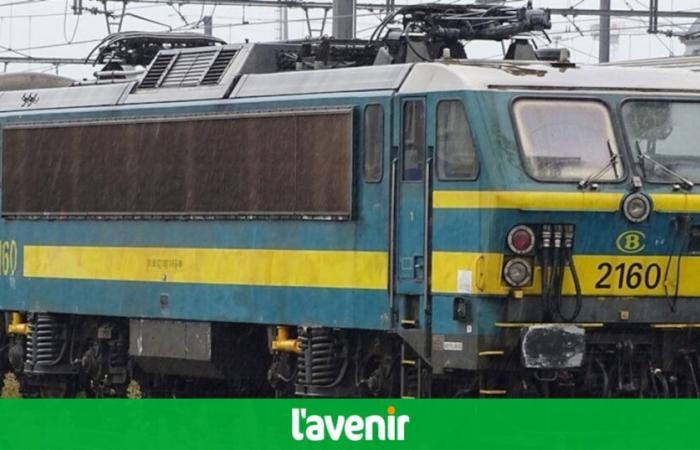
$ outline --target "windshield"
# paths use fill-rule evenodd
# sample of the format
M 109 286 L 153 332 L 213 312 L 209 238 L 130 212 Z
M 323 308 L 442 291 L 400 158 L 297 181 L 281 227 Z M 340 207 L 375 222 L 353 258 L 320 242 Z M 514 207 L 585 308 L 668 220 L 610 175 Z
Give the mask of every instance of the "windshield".
M 646 179 L 652 182 L 669 183 L 678 183 L 679 179 L 673 172 L 694 182 L 700 182 L 700 127 L 697 122 L 700 115 L 700 103 L 664 101 L 629 101 L 622 106 L 622 115 L 626 134 L 636 161 Z M 648 156 L 652 161 L 639 157 L 639 151 Z
M 536 179 L 546 181 L 579 181 L 601 171 L 594 181 L 618 181 L 624 176 L 621 159 L 616 157 L 619 153 L 609 112 L 605 105 L 596 101 L 582 100 L 524 99 L 516 102 L 513 108 L 524 164 L 529 174 Z

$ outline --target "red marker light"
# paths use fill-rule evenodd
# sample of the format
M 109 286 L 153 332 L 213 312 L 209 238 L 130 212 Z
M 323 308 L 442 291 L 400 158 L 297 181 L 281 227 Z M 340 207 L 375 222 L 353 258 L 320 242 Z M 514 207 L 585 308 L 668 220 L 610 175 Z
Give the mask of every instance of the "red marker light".
M 518 225 L 509 231 L 507 238 L 507 244 L 511 251 L 517 254 L 527 254 L 534 248 L 535 242 L 535 235 L 530 227 L 523 225 Z

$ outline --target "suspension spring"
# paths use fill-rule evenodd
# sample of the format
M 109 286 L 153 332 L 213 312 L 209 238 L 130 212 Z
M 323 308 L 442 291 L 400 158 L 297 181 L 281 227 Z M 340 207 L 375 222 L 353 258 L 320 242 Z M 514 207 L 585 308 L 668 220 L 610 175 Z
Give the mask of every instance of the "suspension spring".
M 333 387 L 341 381 L 347 369 L 348 361 L 347 342 L 340 336 L 336 336 L 331 329 L 323 328 L 308 328 L 299 330 L 298 338 L 300 342 L 301 353 L 297 360 L 297 383 L 300 385 L 322 387 Z
M 68 344 L 66 333 L 67 328 L 65 323 L 56 315 L 43 313 L 37 313 L 29 315 L 28 326 L 28 333 L 26 337 L 25 370 L 28 373 L 42 373 L 48 370 L 52 367 L 59 365 L 64 358 Z

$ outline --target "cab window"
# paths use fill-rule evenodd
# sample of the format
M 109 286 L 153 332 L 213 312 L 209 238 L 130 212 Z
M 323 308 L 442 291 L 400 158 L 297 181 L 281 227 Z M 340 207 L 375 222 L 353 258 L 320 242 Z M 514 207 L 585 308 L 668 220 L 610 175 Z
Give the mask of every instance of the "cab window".
M 425 108 L 423 102 L 419 100 L 408 101 L 404 104 L 403 127 L 403 180 L 410 181 L 419 181 L 423 179 L 424 164 L 425 156 Z
M 448 100 L 439 102 L 437 109 L 436 158 L 437 177 L 441 180 L 474 180 L 478 174 L 478 161 L 464 107 L 460 100 Z
M 364 145 L 364 153 L 363 172 L 365 181 L 370 182 L 380 182 L 382 175 L 382 163 L 383 147 L 384 125 L 384 111 L 382 106 L 377 104 L 371 104 L 365 108 L 363 121 Z
M 635 161 L 647 181 L 661 183 L 677 183 L 684 178 L 694 182 L 700 182 L 700 129 L 697 123 L 697 118 L 700 113 L 700 103 L 681 101 L 651 100 L 635 100 L 624 103 L 622 109 L 622 120 Z
M 545 181 L 581 181 L 594 175 L 597 182 L 611 182 L 621 180 L 624 175 L 624 168 L 619 153 L 609 112 L 605 105 L 597 101 L 583 100 L 525 99 L 516 101 L 513 107 L 514 117 L 525 169 L 535 179 Z

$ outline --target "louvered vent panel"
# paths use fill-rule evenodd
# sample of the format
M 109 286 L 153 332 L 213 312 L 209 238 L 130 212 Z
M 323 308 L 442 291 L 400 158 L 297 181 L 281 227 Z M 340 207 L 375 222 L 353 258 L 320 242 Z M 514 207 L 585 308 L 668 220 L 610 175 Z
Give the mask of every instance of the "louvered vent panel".
M 215 49 L 209 51 L 180 53 L 176 61 L 166 75 L 161 85 L 163 87 L 177 87 L 194 86 L 199 85 L 202 79 L 211 65 L 214 58 L 217 52 Z
M 223 74 L 228 67 L 231 61 L 236 53 L 236 49 L 223 49 L 218 55 L 205 76 L 202 81 L 201 85 L 209 85 L 218 84 Z
M 143 88 L 153 88 L 157 87 L 159 81 L 175 55 L 171 54 L 160 54 L 156 59 L 151 66 L 141 82 L 140 87 Z

